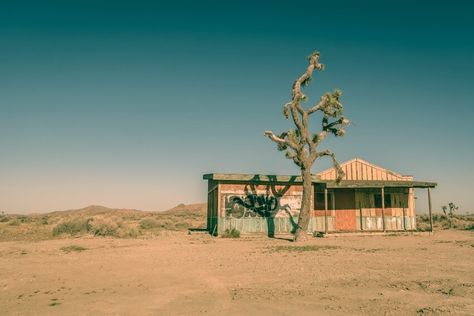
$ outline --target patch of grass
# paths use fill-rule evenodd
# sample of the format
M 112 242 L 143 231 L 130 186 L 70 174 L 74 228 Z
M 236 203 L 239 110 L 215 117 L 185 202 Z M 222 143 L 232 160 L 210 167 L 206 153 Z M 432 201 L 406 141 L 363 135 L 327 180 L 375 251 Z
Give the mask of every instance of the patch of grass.
M 221 237 L 224 238 L 240 238 L 240 231 L 234 228 L 230 229 L 232 230 L 226 229 L 225 231 L 222 235 Z
M 80 252 L 86 250 L 87 250 L 87 248 L 79 245 L 69 245 L 71 246 L 66 246 L 59 248 L 63 251 L 67 253 L 74 252 Z
M 328 245 L 304 245 L 300 246 L 279 246 L 273 247 L 272 251 L 279 252 L 302 252 L 315 251 L 319 251 L 330 250 L 339 249 L 340 247 Z
M 317 238 L 321 238 L 325 237 L 325 233 L 323 232 L 318 231 L 314 231 L 313 233 L 313 237 Z
M 381 248 L 354 248 L 352 249 L 359 252 L 370 253 L 374 253 L 379 252 L 385 250 Z
M 53 236 L 58 236 L 64 234 L 68 234 L 72 236 L 87 232 L 91 229 L 91 225 L 90 223 L 91 219 L 75 218 L 77 219 L 74 219 L 63 221 L 58 224 L 53 228 L 52 232 Z

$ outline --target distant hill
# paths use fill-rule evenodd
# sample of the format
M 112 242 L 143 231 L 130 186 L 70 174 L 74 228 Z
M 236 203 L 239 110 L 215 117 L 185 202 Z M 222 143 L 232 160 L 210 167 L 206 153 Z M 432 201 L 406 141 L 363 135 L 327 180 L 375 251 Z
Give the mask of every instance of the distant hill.
M 124 217 L 137 216 L 141 216 L 145 215 L 150 212 L 145 212 L 140 210 L 132 209 L 125 209 L 109 208 L 104 206 L 96 205 L 92 205 L 79 209 L 74 209 L 62 211 L 56 211 L 46 214 L 52 216 L 69 216 L 73 215 L 78 216 L 85 216 L 106 215 L 114 215 Z
M 136 216 L 147 216 L 151 214 L 163 214 L 174 215 L 187 213 L 197 215 L 205 215 L 207 211 L 207 203 L 196 203 L 194 204 L 180 204 L 170 209 L 163 211 L 155 212 L 144 211 L 135 209 L 131 209 L 111 208 L 99 205 L 91 205 L 83 208 L 77 209 L 73 209 L 61 211 L 55 211 L 41 215 L 60 216 L 68 216 L 72 215 L 83 216 L 108 215 L 123 216 L 123 217 Z
M 193 213 L 197 215 L 206 215 L 207 211 L 207 204 L 205 203 L 198 203 L 194 204 L 190 204 L 186 205 L 184 204 L 180 204 L 168 210 L 161 212 L 163 213 L 168 214 L 175 213 L 173 214 L 182 213 Z

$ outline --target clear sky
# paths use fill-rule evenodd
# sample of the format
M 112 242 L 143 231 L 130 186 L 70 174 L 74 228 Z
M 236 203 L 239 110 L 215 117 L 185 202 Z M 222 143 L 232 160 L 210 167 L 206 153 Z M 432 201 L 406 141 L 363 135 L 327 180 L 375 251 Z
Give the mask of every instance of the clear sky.
M 307 92 L 311 103 L 325 91 L 341 87 L 347 116 L 354 122 L 345 138 L 329 139 L 325 145 L 336 153 L 341 162 L 356 156 L 401 173 L 414 175 L 416 179 L 436 181 L 440 184 L 433 192 L 435 210 L 453 200 L 464 211 L 473 211 L 474 111 L 474 6 L 471 1 L 427 2 L 405 1 L 296 1 L 193 1 L 44 1 L 1 1 L 0 6 L 0 210 L 11 212 L 45 211 L 78 208 L 91 204 L 161 211 L 177 204 L 206 201 L 206 185 L 201 174 L 212 172 L 291 174 L 299 171 L 263 134 L 264 130 L 282 131 L 290 125 L 282 116 L 282 106 L 289 100 L 291 84 L 306 67 L 306 57 L 314 50 L 320 51 L 327 70 L 317 74 Z M 329 166 L 327 160 L 315 164 L 314 173 Z M 418 201 L 426 198 L 420 191 Z M 426 208 L 424 203 L 418 203 L 421 210 Z

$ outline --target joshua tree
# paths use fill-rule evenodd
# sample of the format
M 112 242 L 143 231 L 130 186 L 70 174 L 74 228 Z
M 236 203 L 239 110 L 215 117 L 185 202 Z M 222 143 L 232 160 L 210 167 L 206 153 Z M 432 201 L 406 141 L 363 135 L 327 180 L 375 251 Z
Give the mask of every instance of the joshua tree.
M 283 114 L 287 120 L 291 115 L 296 128 L 286 131 L 277 136 L 271 131 L 266 131 L 264 134 L 277 144 L 278 150 L 284 151 L 287 158 L 292 160 L 300 168 L 303 182 L 303 191 L 302 202 L 295 234 L 294 242 L 305 238 L 310 218 L 310 213 L 312 182 L 311 168 L 317 159 L 326 156 L 331 158 L 337 174 L 337 183 L 341 180 L 344 174 L 333 153 L 329 150 L 319 150 L 318 145 L 325 139 L 328 134 L 332 134 L 337 137 L 343 136 L 345 133 L 344 127 L 351 122 L 343 116 L 343 106 L 340 102 L 341 91 L 336 89 L 333 93 L 327 92 L 320 97 L 320 100 L 309 108 L 304 108 L 302 104 L 308 99 L 302 91 L 302 87 L 306 87 L 311 80 L 314 70 L 323 71 L 324 65 L 319 62 L 320 55 L 319 52 L 314 52 L 308 58 L 309 63 L 306 70 L 294 83 L 292 87 L 292 97 L 291 101 L 284 105 Z M 319 112 L 322 116 L 322 123 L 321 130 L 316 133 L 309 132 L 309 115 Z
M 452 202 L 451 202 L 447 204 L 449 205 L 447 206 L 442 206 L 442 209 L 444 214 L 448 221 L 449 227 L 450 228 L 452 228 L 452 219 L 454 215 L 454 212 L 458 210 L 459 207 L 457 206 Z
M 459 207 L 454 204 L 454 203 L 451 202 L 447 205 L 449 206 L 442 206 L 442 209 L 445 216 L 453 217 L 455 211 L 457 211 Z M 447 212 L 448 210 L 449 207 L 449 213 Z

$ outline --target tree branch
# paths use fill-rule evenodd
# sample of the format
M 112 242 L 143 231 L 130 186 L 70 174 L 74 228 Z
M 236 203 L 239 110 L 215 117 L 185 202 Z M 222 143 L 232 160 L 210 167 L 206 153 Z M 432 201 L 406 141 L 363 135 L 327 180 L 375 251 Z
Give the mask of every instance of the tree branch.
M 327 103 L 328 99 L 324 94 L 322 97 L 321 95 L 320 101 L 307 110 L 308 115 L 313 113 L 319 110 Z
M 336 183 L 339 183 L 345 175 L 345 174 L 337 160 L 335 154 L 333 153 L 329 150 L 325 150 L 320 152 L 316 155 L 319 157 L 327 156 L 331 157 L 333 164 L 333 165 L 336 170 Z
M 271 131 L 265 131 L 264 135 L 268 137 L 277 144 L 286 145 L 295 150 L 296 152 L 298 148 L 298 147 L 295 143 L 291 142 L 288 138 L 282 138 L 277 136 Z

